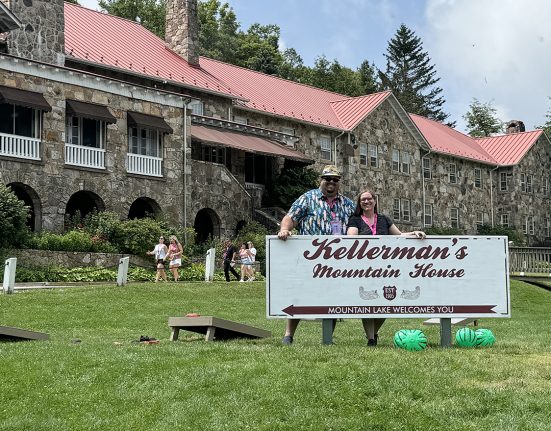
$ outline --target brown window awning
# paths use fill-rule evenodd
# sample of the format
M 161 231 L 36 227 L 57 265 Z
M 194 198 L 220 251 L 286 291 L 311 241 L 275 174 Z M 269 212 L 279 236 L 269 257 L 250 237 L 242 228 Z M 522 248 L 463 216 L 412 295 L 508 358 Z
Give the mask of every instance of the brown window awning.
M 300 152 L 271 140 L 258 136 L 238 133 L 221 129 L 193 125 L 191 131 L 192 138 L 206 143 L 234 148 L 248 152 L 272 156 L 276 156 L 308 163 L 313 163 L 313 160 Z
M 80 117 L 95 120 L 104 121 L 108 123 L 116 123 L 116 118 L 111 114 L 106 106 L 96 104 L 88 103 L 72 100 L 66 99 L 66 112 L 68 115 Z
M 52 108 L 41 93 L 17 89 L 9 87 L 0 86 L 0 103 L 6 103 L 40 110 L 50 112 Z
M 163 118 L 155 116 L 148 115 L 141 113 L 129 111 L 127 114 L 127 121 L 129 127 L 140 127 L 158 130 L 163 133 L 173 133 L 173 129 L 169 126 Z

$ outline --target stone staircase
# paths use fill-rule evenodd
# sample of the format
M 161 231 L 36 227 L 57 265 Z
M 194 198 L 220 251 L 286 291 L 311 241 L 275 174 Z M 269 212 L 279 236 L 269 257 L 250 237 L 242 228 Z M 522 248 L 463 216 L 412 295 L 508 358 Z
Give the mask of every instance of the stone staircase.
M 281 219 L 286 215 L 286 211 L 281 208 L 277 207 L 265 207 L 255 209 L 253 213 L 253 219 L 263 225 L 267 228 L 270 234 L 276 234 L 279 229 Z

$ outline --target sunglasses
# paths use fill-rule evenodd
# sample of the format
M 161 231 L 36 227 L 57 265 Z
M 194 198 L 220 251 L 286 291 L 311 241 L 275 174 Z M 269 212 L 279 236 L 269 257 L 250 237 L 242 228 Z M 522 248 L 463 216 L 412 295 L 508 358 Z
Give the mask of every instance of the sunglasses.
M 340 180 L 340 178 L 334 177 L 323 177 L 322 179 L 328 182 L 338 183 Z

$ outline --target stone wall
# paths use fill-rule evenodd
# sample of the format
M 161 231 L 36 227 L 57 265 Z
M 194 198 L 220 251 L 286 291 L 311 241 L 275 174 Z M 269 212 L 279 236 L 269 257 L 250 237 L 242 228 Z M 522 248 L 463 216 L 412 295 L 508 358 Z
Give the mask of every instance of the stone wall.
M 198 65 L 199 61 L 198 48 L 199 50 L 199 23 L 197 13 L 197 0 L 168 0 L 166 6 L 166 26 L 165 39 L 169 47 L 192 65 Z
M 8 6 L 17 17 L 21 20 L 23 27 L 10 33 L 8 40 L 8 51 L 12 55 L 58 65 L 64 65 L 64 47 L 65 43 L 64 34 L 64 0 L 9 0 Z

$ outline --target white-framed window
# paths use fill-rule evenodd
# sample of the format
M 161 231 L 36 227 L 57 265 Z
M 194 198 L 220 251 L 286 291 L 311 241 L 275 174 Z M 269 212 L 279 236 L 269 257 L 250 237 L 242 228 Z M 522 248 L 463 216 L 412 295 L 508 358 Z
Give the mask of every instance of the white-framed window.
M 234 115 L 233 118 L 233 122 L 244 125 L 246 125 L 248 124 L 248 120 L 246 117 L 237 115 Z
M 528 216 L 525 218 L 525 222 L 523 228 L 523 233 L 525 234 L 534 235 L 535 231 L 534 217 L 532 216 Z
M 478 188 L 482 188 L 482 170 L 479 168 L 475 168 L 474 171 L 474 187 Z
M 424 226 L 428 227 L 432 226 L 433 222 L 433 208 L 432 204 L 425 204 L 424 207 Z
M 520 182 L 521 190 L 522 192 L 526 192 L 526 174 L 522 173 L 520 175 Z
M 36 109 L 20 106 L 8 103 L 0 103 L 0 133 L 27 137 L 30 138 L 41 138 L 41 120 L 42 118 L 41 111 Z
M 459 222 L 460 224 L 459 215 L 459 209 L 457 208 L 450 208 L 450 213 L 451 227 L 454 228 L 459 228 Z
M 528 217 L 525 217 L 524 222 L 522 225 L 522 231 L 525 236 L 528 232 Z
M 102 149 L 105 148 L 106 134 L 106 122 L 101 120 L 96 120 L 80 117 L 66 115 L 66 143 L 72 145 L 76 145 Z
M 377 145 L 372 144 L 368 144 L 368 150 L 369 166 L 377 168 L 378 166 L 378 150 Z
M 400 152 L 401 164 L 401 172 L 405 174 L 410 174 L 410 160 L 411 160 L 409 152 L 403 151 Z
M 545 237 L 548 238 L 551 236 L 551 219 L 549 218 L 545 218 Z
M 331 137 L 326 135 L 322 135 L 319 137 L 321 156 L 322 159 L 332 161 Z
M 529 219 L 529 224 L 528 228 L 530 236 L 535 234 L 535 220 L 533 216 L 530 216 Z
M 507 173 L 505 172 L 501 172 L 500 175 L 500 191 L 506 191 L 508 190 Z
M 400 153 L 398 149 L 393 149 L 392 152 L 392 171 L 396 172 L 400 172 Z
M 187 104 L 188 109 L 190 109 L 192 114 L 195 115 L 204 115 L 203 112 L 203 102 L 199 100 L 194 100 Z
M 477 226 L 482 226 L 484 223 L 484 213 L 479 211 L 477 211 L 476 214 L 476 220 L 475 222 Z
M 401 202 L 401 218 L 403 222 L 410 222 L 411 220 L 411 201 L 408 199 L 402 199 Z
M 428 157 L 423 157 L 422 160 L 423 175 L 424 179 L 429 180 L 433 179 L 432 178 L 432 166 L 431 159 Z
M 457 182 L 457 171 L 456 164 L 454 163 L 449 163 L 448 168 L 448 172 L 449 182 L 452 184 L 456 184 Z
M 400 220 L 401 210 L 400 199 L 396 198 L 394 198 L 393 201 L 393 218 L 395 221 L 399 221 Z
M 542 192 L 544 196 L 548 196 L 549 194 L 549 181 L 548 177 L 543 177 L 542 180 Z
M 501 226 L 505 227 L 509 227 L 509 214 L 507 213 L 503 213 L 505 214 L 501 214 L 500 218 L 500 222 Z
M 129 137 L 129 152 L 133 154 L 142 155 L 153 157 L 162 157 L 163 134 L 157 130 L 138 127 L 130 127 L 128 135 Z
M 281 127 L 281 132 L 288 135 L 295 136 L 295 130 L 294 128 L 286 127 Z
M 365 143 L 360 143 L 359 146 L 360 161 L 360 165 L 367 166 L 368 164 L 368 145 Z
M 526 174 L 526 192 L 528 193 L 532 193 L 533 191 L 533 176 L 530 174 Z

